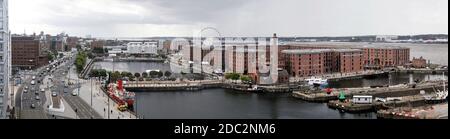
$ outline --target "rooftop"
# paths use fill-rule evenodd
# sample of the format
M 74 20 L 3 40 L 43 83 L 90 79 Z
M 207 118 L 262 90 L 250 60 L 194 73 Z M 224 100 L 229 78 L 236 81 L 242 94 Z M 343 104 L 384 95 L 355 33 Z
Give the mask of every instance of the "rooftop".
M 362 52 L 362 50 L 356 49 L 296 49 L 294 50 L 283 50 L 282 53 L 289 54 L 315 54 L 329 52 Z
M 378 46 L 372 45 L 364 45 L 366 46 L 361 46 L 361 48 L 370 48 L 385 49 L 409 49 L 409 48 L 397 46 L 389 45 L 376 45 Z
M 279 44 L 283 46 L 290 45 L 288 46 L 307 47 L 327 48 L 346 49 L 356 49 L 373 48 L 392 49 L 409 49 L 406 47 L 398 46 L 399 44 L 379 43 L 363 43 L 335 42 L 306 42 L 308 43 L 300 42 L 287 42 Z M 401 44 L 399 45 L 403 45 L 405 44 Z

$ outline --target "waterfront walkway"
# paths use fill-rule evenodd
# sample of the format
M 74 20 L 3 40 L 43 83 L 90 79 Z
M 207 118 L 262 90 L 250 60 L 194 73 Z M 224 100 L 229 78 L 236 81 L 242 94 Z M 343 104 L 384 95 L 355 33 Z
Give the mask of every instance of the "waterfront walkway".
M 76 83 L 78 82 L 79 83 L 81 87 L 79 91 L 80 92 L 78 95 L 81 99 L 94 109 L 96 113 L 98 113 L 104 119 L 108 119 L 108 112 L 109 114 L 109 119 L 136 119 L 136 116 L 128 111 L 122 112 L 117 109 L 117 104 L 111 99 L 100 89 L 101 85 L 102 84 L 98 81 L 92 79 L 92 86 L 91 84 L 91 80 L 87 80 L 79 78 L 75 70 L 75 68 L 71 68 L 71 69 L 69 73 L 70 78 L 70 82 Z M 78 89 L 76 89 L 69 93 L 78 93 Z M 91 102 L 91 88 L 92 90 L 92 105 Z M 109 100 L 109 111 L 108 108 L 108 98 Z
M 201 81 L 129 81 L 123 86 L 126 88 L 143 87 L 148 88 L 169 87 L 190 87 L 199 86 L 207 84 L 221 84 L 224 82 L 220 80 L 203 80 Z
M 318 102 L 327 102 L 331 100 L 336 100 L 338 95 L 342 92 L 348 97 L 355 95 L 372 95 L 376 97 L 384 97 L 388 96 L 391 97 L 395 97 L 418 94 L 420 90 L 430 91 L 434 88 L 440 88 L 440 81 L 427 81 L 429 82 L 424 82 L 415 86 L 416 87 L 411 87 L 407 85 L 399 85 L 387 87 L 379 88 L 370 88 L 366 87 L 362 88 L 346 88 L 336 89 L 331 92 L 331 94 L 327 94 L 324 90 L 320 90 L 316 91 L 306 90 L 294 91 L 293 94 L 294 97 L 307 101 Z
M 91 88 L 92 90 L 92 108 L 98 113 L 105 119 L 136 119 L 135 115 L 127 111 L 122 112 L 117 109 L 117 104 L 111 99 L 100 89 L 101 85 L 101 83 L 97 81 L 94 80 L 86 80 L 81 86 L 80 92 L 79 96 L 86 102 L 91 105 Z M 109 100 L 109 112 L 108 109 L 108 98 Z M 91 85 L 91 81 L 92 81 L 92 88 Z
M 364 76 L 373 75 L 377 75 L 386 73 L 384 71 L 368 70 L 366 71 L 350 73 L 339 73 L 327 74 L 315 76 L 314 77 L 326 79 L 331 80 L 339 80 L 346 79 L 351 78 L 349 79 L 356 78 L 360 78 Z M 291 77 L 290 80 L 290 82 L 299 82 L 306 81 L 304 80 L 311 78 L 309 77 Z

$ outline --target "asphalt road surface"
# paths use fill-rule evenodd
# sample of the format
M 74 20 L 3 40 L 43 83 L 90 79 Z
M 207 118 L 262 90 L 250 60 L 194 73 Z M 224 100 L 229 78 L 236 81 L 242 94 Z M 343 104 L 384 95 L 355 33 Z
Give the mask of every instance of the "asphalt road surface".
M 25 75 L 21 75 L 24 80 L 23 84 L 18 88 L 18 94 L 16 95 L 15 102 L 16 108 L 18 112 L 19 119 L 66 119 L 68 118 L 57 116 L 51 115 L 46 113 L 46 108 L 49 106 L 43 106 L 46 100 L 45 93 L 40 91 L 43 87 L 47 92 L 49 89 L 53 92 L 56 92 L 65 99 L 72 109 L 76 111 L 77 118 L 84 119 L 101 119 L 102 117 L 100 114 L 96 113 L 94 109 L 91 108 L 89 104 L 88 104 L 78 96 L 72 96 L 71 92 L 80 87 L 80 83 L 72 85 L 65 87 L 68 81 L 64 79 L 68 73 L 69 66 L 72 66 L 73 59 L 62 63 L 58 66 L 50 71 L 46 71 L 46 67 L 37 69 L 32 72 Z M 52 74 L 52 81 L 54 86 L 47 88 L 47 86 L 42 86 L 44 77 Z M 32 76 L 35 76 L 35 85 L 31 85 Z M 24 92 L 25 89 L 28 92 Z M 38 95 L 39 99 L 36 98 Z M 28 89 L 24 88 L 28 87 Z
M 46 99 L 45 94 L 41 92 L 40 88 L 41 90 L 42 81 L 45 75 L 41 75 L 42 69 L 43 68 L 36 70 L 30 74 L 26 75 L 27 76 L 23 75 L 22 78 L 29 77 L 27 78 L 26 78 L 21 86 L 19 86 L 18 93 L 16 96 L 15 101 L 16 107 L 19 112 L 19 119 L 47 119 L 48 117 L 45 112 L 44 106 Z M 31 84 L 32 80 L 32 76 L 36 77 L 35 78 L 34 80 L 35 84 L 33 85 Z M 28 90 L 25 93 L 24 90 Z M 31 106 L 34 105 L 34 107 Z M 29 88 L 27 89 L 24 88 Z
M 55 87 L 51 89 L 53 92 L 57 92 L 59 96 L 60 94 L 64 99 L 71 107 L 76 113 L 77 114 L 77 118 L 82 119 L 102 119 L 102 116 L 96 112 L 92 107 L 81 98 L 78 96 L 73 96 L 72 93 L 73 91 L 78 89 L 81 85 L 80 81 L 78 83 L 73 81 L 73 80 L 69 81 L 74 84 L 72 85 L 68 85 L 68 81 L 65 77 L 69 74 L 68 71 L 71 66 L 73 61 L 69 61 L 71 62 L 66 63 L 53 74 L 53 83 Z

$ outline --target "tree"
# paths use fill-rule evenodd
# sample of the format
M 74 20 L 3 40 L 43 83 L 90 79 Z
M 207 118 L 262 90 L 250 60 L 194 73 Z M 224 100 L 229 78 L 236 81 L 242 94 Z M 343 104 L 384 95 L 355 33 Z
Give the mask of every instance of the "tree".
M 92 70 L 91 71 L 89 75 L 91 77 L 98 77 L 99 76 L 98 71 L 99 70 L 94 69 Z
M 169 71 L 166 71 L 164 74 L 164 76 L 169 77 L 173 74 Z
M 115 82 L 120 79 L 122 78 L 120 72 L 117 71 L 111 74 L 111 82 Z
M 225 76 L 226 79 L 230 79 L 234 81 L 241 79 L 240 78 L 240 74 L 236 73 L 226 73 Z
M 251 78 L 248 76 L 243 76 L 239 79 L 243 82 L 246 83 L 251 83 L 252 82 L 252 78 Z
M 100 69 L 98 73 L 99 75 L 99 77 L 106 77 L 107 75 L 107 71 L 104 69 Z
M 91 70 L 91 71 L 89 75 L 91 76 L 89 77 L 106 77 L 107 75 L 107 71 L 103 69 L 95 69 Z M 123 75 L 122 77 L 124 77 Z
M 148 77 L 148 73 L 147 72 L 143 72 L 142 75 L 143 78 L 147 78 Z
M 162 73 L 164 72 L 160 71 L 158 72 L 157 73 L 157 77 L 160 78 L 165 75 Z
M 130 78 L 135 78 L 135 77 L 131 72 L 127 72 L 127 75 L 126 76 Z
M 126 77 L 127 76 L 127 72 L 126 71 L 122 71 L 121 74 L 122 77 Z
M 151 77 L 154 78 L 158 76 L 158 71 L 151 71 L 150 74 Z
M 225 76 L 226 79 L 237 80 L 240 78 L 240 75 L 236 73 L 226 73 Z
M 88 55 L 84 52 L 79 52 L 76 57 L 75 63 L 74 63 L 76 67 L 78 73 L 80 73 L 83 69 L 86 64 L 87 56 Z
M 53 53 L 49 52 L 48 52 L 47 56 L 49 61 L 53 61 L 55 57 Z
M 225 75 L 225 79 L 228 79 L 226 80 L 231 79 L 232 73 L 226 73 Z
M 232 73 L 231 79 L 234 80 L 238 80 L 240 77 L 240 75 L 236 73 L 234 73 L 233 75 Z
M 133 75 L 137 78 L 140 78 L 141 74 L 140 73 L 136 73 Z
M 77 43 L 76 47 L 78 51 L 80 51 L 82 46 L 78 44 Z
M 105 53 L 105 49 L 98 47 L 96 47 L 92 49 L 92 52 L 98 54 L 104 54 Z
M 68 45 L 64 45 L 64 49 L 65 51 L 69 51 L 69 46 Z

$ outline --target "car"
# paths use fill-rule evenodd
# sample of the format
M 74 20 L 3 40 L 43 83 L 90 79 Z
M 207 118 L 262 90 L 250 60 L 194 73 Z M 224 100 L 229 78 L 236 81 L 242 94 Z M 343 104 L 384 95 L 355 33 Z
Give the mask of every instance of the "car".
M 66 89 L 64 89 L 64 93 L 68 93 L 68 90 Z
M 36 78 L 36 76 L 32 76 L 32 79 L 35 80 Z
M 42 90 L 40 91 L 44 93 L 45 91 L 45 89 L 40 89 Z
M 72 95 L 73 96 L 77 96 L 79 94 L 77 92 L 73 92 Z
M 35 85 L 35 81 L 33 79 L 31 82 L 31 85 Z
M 57 93 L 55 92 L 53 92 L 52 95 L 52 97 L 57 97 Z
M 35 108 L 36 108 L 35 104 L 31 104 L 31 106 L 30 107 L 34 109 Z
M 25 86 L 25 89 L 28 89 L 28 86 Z
M 35 97 L 36 100 L 40 100 L 40 97 L 38 96 Z
M 29 91 L 27 90 L 23 90 L 23 93 L 27 93 Z

